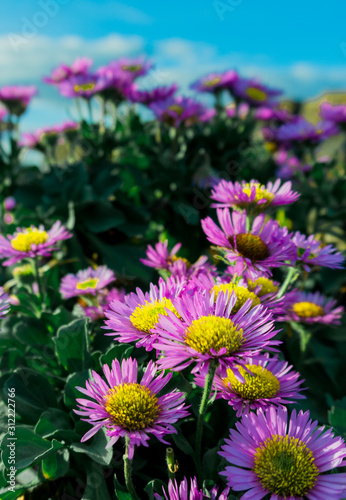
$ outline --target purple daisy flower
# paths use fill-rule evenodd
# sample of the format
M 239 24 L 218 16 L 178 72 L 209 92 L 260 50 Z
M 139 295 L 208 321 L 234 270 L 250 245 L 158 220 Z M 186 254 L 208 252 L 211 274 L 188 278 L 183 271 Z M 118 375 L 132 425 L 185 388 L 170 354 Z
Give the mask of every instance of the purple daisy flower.
M 313 144 L 321 142 L 323 140 L 339 133 L 339 131 L 335 124 L 327 121 L 318 123 L 316 126 L 309 122 L 304 117 L 299 117 L 299 119 L 293 122 L 283 125 L 276 130 L 275 135 L 275 139 L 280 142 L 288 144 L 295 143 L 302 143 Z
M 236 282 L 231 281 L 234 275 L 228 275 L 226 271 L 224 275 L 216 278 L 210 274 L 203 274 L 192 277 L 188 287 L 194 291 L 198 290 L 201 292 L 208 290 L 210 294 L 213 292 L 215 293 L 215 301 L 219 293 L 236 293 L 237 301 L 231 313 L 234 314 L 250 299 L 252 300 L 252 307 L 261 304 L 269 309 L 274 317 L 285 312 L 283 305 L 284 299 L 277 299 L 277 294 L 280 284 L 266 277 L 260 276 L 252 278 L 253 280 L 242 278 Z M 230 271 L 235 271 L 231 266 Z
M 88 73 L 93 63 L 91 59 L 86 57 L 82 58 L 77 58 L 71 66 L 64 64 L 60 65 L 52 71 L 51 77 L 43 77 L 42 80 L 47 83 L 52 84 L 58 84 L 68 79 L 72 76 L 76 76 L 83 75 Z
M 172 480 L 170 478 L 168 485 L 168 496 L 164 489 L 162 489 L 164 497 L 159 494 L 154 493 L 155 500 L 205 500 L 208 498 L 212 500 L 227 500 L 229 491 L 229 488 L 224 489 L 218 496 L 218 487 L 214 486 L 210 492 L 198 488 L 197 480 L 195 477 L 190 479 L 190 492 L 189 489 L 188 481 L 185 476 L 178 486 L 176 479 Z
M 320 115 L 322 119 L 330 122 L 334 122 L 340 125 L 346 124 L 346 104 L 337 105 L 333 105 L 328 102 L 323 102 L 320 107 Z
M 201 221 L 202 227 L 210 242 L 227 250 L 227 257 L 229 261 L 235 264 L 235 271 L 240 277 L 245 269 L 251 272 L 259 271 L 265 274 L 271 274 L 270 268 L 287 265 L 287 261 L 295 261 L 296 252 L 293 244 L 291 243 L 287 228 L 281 228 L 277 221 L 270 220 L 265 224 L 265 213 L 258 216 L 253 220 L 251 231 L 246 230 L 247 216 L 245 211 L 241 213 L 237 211 L 233 211 L 231 216 L 229 209 L 217 209 L 217 214 L 222 230 L 217 226 L 213 220 L 209 217 Z
M 108 266 L 100 266 L 95 269 L 91 267 L 77 272 L 77 274 L 67 274 L 62 280 L 60 288 L 60 292 L 63 298 L 66 299 L 82 295 L 89 295 L 87 294 L 95 295 L 110 283 L 115 280 L 114 272 L 106 267 Z
M 4 202 L 4 207 L 6 211 L 10 211 L 14 209 L 16 206 L 16 199 L 12 196 L 10 196 L 5 198 L 3 204 Z
M 318 422 L 309 419 L 309 412 L 293 411 L 289 421 L 286 407 L 275 409 L 271 407 L 265 411 L 259 410 L 257 414 L 252 413 L 244 416 L 236 426 L 237 430 L 230 430 L 230 437 L 219 453 L 231 464 L 221 474 L 226 476 L 228 485 L 235 491 L 248 491 L 239 498 L 250 500 L 260 500 L 268 495 L 271 500 L 320 500 L 345 498 L 346 473 L 323 474 L 337 467 L 345 465 L 346 447 L 342 438 L 334 436 L 331 429 L 326 430 L 322 427 L 318 427 Z
M 10 299 L 9 295 L 5 292 L 3 287 L 0 287 L 0 319 L 3 319 L 9 311 L 10 305 Z
M 237 300 L 236 293 L 219 293 L 215 302 L 215 292 L 210 295 L 198 292 L 191 296 L 187 294 L 180 298 L 173 299 L 172 302 L 178 314 L 173 313 L 167 310 L 167 316 L 161 316 L 158 325 L 155 330 L 159 335 L 154 347 L 162 352 L 164 356 L 157 361 L 160 366 L 174 370 L 181 370 L 193 363 L 198 363 L 192 372 L 206 373 L 211 362 L 217 363 L 222 367 L 223 371 L 234 362 L 242 363 L 243 357 L 256 356 L 262 349 L 276 350 L 272 347 L 281 343 L 272 339 L 276 333 L 272 316 L 264 306 L 259 305 L 252 308 L 252 300 L 248 300 L 234 316 L 232 312 Z
M 0 235 L 0 258 L 8 258 L 3 263 L 4 266 L 8 266 L 27 258 L 34 258 L 39 256 L 48 257 L 58 248 L 57 242 L 71 238 L 72 236 L 61 223 L 60 221 L 56 221 L 50 230 L 45 231 L 43 224 L 37 228 L 33 226 L 26 228 L 18 228 L 16 232 L 12 235 L 7 237 Z
M 277 102 L 277 97 L 282 94 L 282 90 L 272 89 L 262 84 L 254 79 L 249 79 L 239 78 L 234 84 L 232 88 L 232 92 L 237 100 L 241 100 L 247 102 L 251 106 L 257 107 L 270 106 L 274 106 Z
M 263 359 L 244 358 L 245 366 L 240 366 L 235 364 L 231 368 L 227 368 L 227 372 L 224 377 L 218 370 L 214 379 L 214 385 L 217 392 L 216 397 L 225 399 L 235 409 L 237 418 L 252 411 L 260 408 L 264 409 L 271 405 L 278 406 L 283 406 L 306 397 L 298 393 L 304 389 L 300 387 L 304 380 L 299 380 L 300 374 L 292 370 L 293 367 L 286 362 L 279 360 L 277 356 L 270 358 L 268 354 L 264 354 Z M 198 374 L 195 378 L 195 383 L 200 386 L 204 387 L 205 383 L 205 377 Z
M 190 126 L 198 122 L 206 121 L 211 118 L 211 112 L 209 113 L 205 106 L 193 99 L 188 97 L 179 96 L 175 97 L 172 97 L 163 101 L 150 104 L 150 109 L 154 112 L 155 116 L 161 121 L 166 123 L 171 126 L 177 128 L 181 126 L 181 125 Z
M 147 259 L 140 259 L 141 262 L 147 266 L 160 270 L 166 270 L 173 276 L 177 278 L 184 278 L 188 279 L 194 276 L 205 273 L 214 273 L 216 268 L 207 262 L 207 256 L 201 256 L 196 262 L 192 264 L 186 259 L 176 255 L 181 247 L 181 243 L 177 243 L 170 252 L 168 249 L 168 242 L 166 239 L 165 241 L 156 243 L 154 248 L 149 244 L 146 251 Z
M 158 335 L 155 331 L 160 315 L 165 315 L 169 309 L 174 314 L 176 311 L 171 300 L 183 293 L 185 282 L 179 282 L 172 278 L 168 279 L 166 283 L 161 277 L 158 287 L 151 283 L 150 288 L 150 292 L 143 293 L 138 287 L 135 293 L 131 293 L 125 297 L 124 301 L 114 301 L 109 304 L 109 308 L 105 311 L 105 315 L 108 319 L 104 328 L 113 331 L 105 335 L 112 336 L 119 342 L 128 342 L 137 341 L 136 346 L 139 347 L 143 346 L 148 351 L 152 350 L 154 342 L 157 340 Z
M 145 76 L 154 66 L 152 62 L 146 61 L 144 57 L 139 57 L 132 59 L 126 58 L 122 58 L 116 61 L 113 61 L 108 64 L 108 68 L 115 74 L 120 74 L 133 81 L 140 76 Z
M 313 266 L 321 266 L 336 269 L 343 269 L 344 258 L 340 252 L 332 245 L 323 246 L 320 240 L 315 239 L 314 235 L 307 236 L 300 233 L 299 231 L 291 235 L 291 240 L 296 248 L 296 257 L 297 263 L 301 263 L 305 271 L 309 272 Z
M 278 321 L 293 321 L 310 324 L 316 323 L 321 324 L 340 324 L 340 319 L 345 309 L 341 306 L 334 308 L 337 302 L 329 299 L 318 292 L 306 292 L 295 289 L 285 295 L 286 309 L 287 313 L 283 316 L 278 317 Z
M 108 383 L 106 383 L 96 372 L 92 371 L 93 377 L 86 382 L 86 388 L 77 387 L 78 390 L 91 399 L 77 399 L 79 409 L 74 411 L 79 415 L 83 416 L 82 420 L 91 424 L 92 428 L 83 437 L 81 441 L 84 442 L 90 438 L 104 426 L 110 439 L 107 448 L 115 444 L 120 437 L 129 437 L 129 459 L 133 459 L 134 447 L 141 445 L 148 447 L 148 442 L 151 433 L 165 444 L 169 444 L 163 439 L 165 435 L 177 432 L 172 424 L 188 415 L 184 401 L 184 393 L 174 390 L 165 395 L 158 395 L 172 377 L 171 372 L 166 375 L 162 372 L 156 376 L 158 369 L 157 365 L 150 361 L 140 382 L 138 382 L 138 371 L 137 360 L 129 358 L 122 361 L 121 366 L 118 360 L 112 361 L 112 370 L 105 364 L 102 369 Z
M 279 168 L 276 172 L 276 176 L 282 179 L 286 180 L 290 179 L 295 176 L 300 172 L 300 173 L 304 174 L 312 170 L 312 166 L 309 164 L 305 164 L 300 161 L 296 156 L 291 156 L 293 157 L 289 157 L 285 163 L 281 163 Z
M 95 73 L 96 74 L 83 74 L 75 76 L 72 76 L 58 84 L 59 91 L 63 96 L 71 98 L 82 97 L 85 99 L 90 99 L 96 94 L 100 92 L 110 85 L 110 79 Z
M 292 117 L 287 110 L 267 107 L 260 107 L 256 109 L 255 116 L 255 120 L 260 120 L 265 122 L 272 121 L 280 123 L 285 123 L 291 121 Z
M 41 131 L 38 131 L 40 132 L 39 137 L 37 133 L 38 132 L 33 133 L 24 133 L 22 134 L 18 144 L 22 147 L 30 148 L 34 148 L 39 145 L 40 141 Z
M 129 96 L 129 99 L 131 102 L 140 103 L 148 106 L 152 104 L 157 102 L 166 100 L 172 97 L 179 87 L 175 84 L 169 86 L 157 87 L 153 89 L 149 90 L 140 90 L 133 88 Z
M 121 301 L 123 302 L 127 292 L 123 289 L 114 288 L 110 290 L 105 288 L 97 293 L 96 298 L 90 302 L 97 305 L 88 305 L 87 301 L 80 297 L 78 299 L 78 303 L 77 307 L 81 314 L 88 317 L 93 321 L 105 318 L 105 311 L 109 310 L 110 303 L 114 301 Z
M 190 88 L 199 92 L 217 93 L 223 90 L 228 89 L 232 89 L 234 84 L 239 78 L 238 74 L 234 70 L 230 70 L 223 73 L 212 73 L 199 79 L 195 82 L 190 85 Z
M 234 102 L 230 102 L 232 103 L 227 104 L 225 108 L 226 113 L 229 118 L 232 118 L 236 116 L 241 118 L 242 119 L 243 119 L 248 115 L 249 111 L 249 105 L 246 103 L 240 103 L 236 106 Z
M 212 208 L 231 207 L 238 209 L 253 209 L 260 212 L 271 206 L 277 206 L 289 204 L 294 202 L 299 198 L 300 194 L 291 190 L 291 182 L 287 182 L 281 185 L 281 179 L 277 179 L 274 183 L 269 182 L 264 186 L 254 179 L 249 182 L 243 181 L 241 183 L 222 180 L 212 191 L 211 198 L 218 202 L 212 204 Z
M 37 95 L 37 88 L 34 86 L 5 86 L 0 89 L 0 100 L 6 107 L 10 113 L 19 116 L 23 114 L 28 106 L 33 96 Z

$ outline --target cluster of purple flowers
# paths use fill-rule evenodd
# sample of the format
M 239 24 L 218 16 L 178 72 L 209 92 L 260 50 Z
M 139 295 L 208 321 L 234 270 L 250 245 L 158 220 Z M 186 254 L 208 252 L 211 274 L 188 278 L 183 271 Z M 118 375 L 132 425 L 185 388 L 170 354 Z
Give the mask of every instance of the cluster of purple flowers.
M 280 180 L 263 186 L 256 179 L 246 183 L 220 182 L 211 193 L 216 202 L 217 214 L 221 229 L 210 217 L 201 222 L 209 242 L 216 245 L 229 265 L 222 274 L 202 256 L 193 264 L 177 254 L 182 245 L 178 243 L 170 251 L 167 240 L 148 247 L 144 264 L 158 270 L 164 277 L 146 293 L 138 289 L 122 299 L 109 302 L 104 329 L 118 342 L 131 343 L 157 353 L 156 363 L 150 362 L 142 380 L 138 385 L 136 361 L 113 362 L 112 369 L 103 366 L 107 384 L 95 373 L 84 388 L 78 389 L 90 399 L 79 399 L 78 413 L 93 426 L 83 439 L 87 439 L 105 425 L 112 445 L 120 436 L 129 438 L 131 457 L 136 445 L 147 445 L 150 433 L 162 440 L 164 435 L 175 431 L 173 423 L 187 415 L 183 394 L 173 390 L 168 399 L 160 400 L 153 382 L 156 371 L 161 370 L 162 387 L 175 371 L 190 369 L 196 385 L 206 387 L 208 377 L 212 376 L 211 389 L 217 399 L 225 399 L 242 419 L 230 433 L 230 438 L 220 453 L 230 464 L 222 473 L 235 491 L 250 490 L 241 498 L 262 498 L 269 493 L 273 499 L 321 498 L 327 487 L 333 492 L 333 498 L 342 498 L 344 474 L 323 475 L 326 471 L 343 465 L 346 449 L 342 439 L 334 437 L 330 431 L 316 430 L 317 422 L 311 422 L 308 412 L 293 413 L 289 424 L 286 406 L 304 397 L 301 376 L 286 362 L 278 357 L 275 321 L 329 324 L 337 323 L 343 310 L 318 293 L 306 293 L 293 290 L 282 296 L 279 283 L 271 279 L 272 268 L 287 266 L 310 271 L 313 266 L 342 267 L 342 255 L 329 245 L 324 247 L 313 237 L 290 232 L 275 221 L 265 218 L 265 209 L 295 202 L 300 195 L 291 189 L 291 182 L 281 184 Z M 187 498 L 188 484 L 185 478 L 181 485 L 171 482 L 165 498 Z M 77 277 L 65 277 L 61 289 L 76 296 Z M 133 396 L 139 399 L 142 413 L 130 413 L 128 403 Z M 193 478 L 190 488 L 190 498 L 205 498 Z M 287 476 L 285 466 L 287 459 L 290 463 L 291 474 Z M 328 441 L 330 447 L 323 457 L 322 449 Z M 93 279 L 87 273 L 82 279 Z M 215 490 L 210 497 L 217 498 Z M 149 370 L 151 378 L 145 378 Z M 220 498 L 228 493 L 222 492 Z
M 127 459 L 132 460 L 137 446 L 148 447 L 151 435 L 167 445 L 166 436 L 177 433 L 175 424 L 192 413 L 187 403 L 187 394 L 177 389 L 167 390 L 175 372 L 188 371 L 194 390 L 204 386 L 205 408 L 217 398 L 231 406 L 239 419 L 219 453 L 229 463 L 220 474 L 226 477 L 228 487 L 219 493 L 218 488 L 200 489 L 196 478 L 170 481 L 167 492 L 155 493 L 155 499 L 178 500 L 228 499 L 229 490 L 246 491 L 241 498 L 259 500 L 267 496 L 274 500 L 342 498 L 346 495 L 346 473 L 328 474 L 333 469 L 346 465 L 346 448 L 343 440 L 310 420 L 309 412 L 294 410 L 289 418 L 286 406 L 306 397 L 300 373 L 280 357 L 277 321 L 301 327 L 339 324 L 343 308 L 317 291 L 294 289 L 287 278 L 283 284 L 273 279 L 273 271 L 284 270 L 292 280 L 321 266 L 332 269 L 343 269 L 344 258 L 333 245 L 325 244 L 314 235 L 307 236 L 282 225 L 270 216 L 275 209 L 296 202 L 300 195 L 287 180 L 298 172 L 302 175 L 312 168 L 300 155 L 301 146 L 311 150 L 323 140 L 346 129 L 346 106 L 321 105 L 322 122 L 314 126 L 302 117 L 292 115 L 278 106 L 279 91 L 266 86 L 256 80 L 243 78 L 234 70 L 207 75 L 190 85 L 195 92 L 214 94 L 216 106 L 211 110 L 192 97 L 176 96 L 177 85 L 142 90 L 137 80 L 150 72 L 154 66 L 143 58 L 116 60 L 92 72 L 92 60 L 83 57 L 70 65 L 60 64 L 44 82 L 55 86 L 63 96 L 91 101 L 94 97 L 116 105 L 125 101 L 146 105 L 160 122 L 179 130 L 212 119 L 222 108 L 222 97 L 228 95 L 234 101 L 223 109 L 228 118 L 240 119 L 251 114 L 268 125 L 263 132 L 264 138 L 275 146 L 280 178 L 264 185 L 255 179 L 240 182 L 212 179 L 211 197 L 217 218 L 207 216 L 201 223 L 206 238 L 211 244 L 212 263 L 205 254 L 193 262 L 177 254 L 183 245 L 177 243 L 170 249 L 167 240 L 148 246 L 143 264 L 158 271 L 162 276 L 145 291 L 139 288 L 129 293 L 115 286 L 116 276 L 106 265 L 92 266 L 64 276 L 59 287 L 63 300 L 74 299 L 73 314 L 86 316 L 92 321 L 103 319 L 105 334 L 115 343 L 132 344 L 147 351 L 152 358 L 141 372 L 136 356 L 103 365 L 102 376 L 94 370 L 84 386 L 77 388 L 83 396 L 77 399 L 75 413 L 92 426 L 81 439 L 85 442 L 105 427 L 110 448 L 121 438 L 125 438 Z M 36 273 L 33 291 L 40 295 L 38 260 L 47 262 L 71 234 L 58 220 L 49 230 L 42 225 L 18 228 L 12 235 L 0 236 L 0 254 L 4 267 L 28 260 L 31 273 Z M 20 146 L 38 149 L 77 132 L 80 124 L 70 121 L 58 126 L 44 128 L 22 137 Z M 0 101 L 5 107 L 0 113 L 0 120 L 9 115 L 22 115 L 37 90 L 31 87 L 2 87 L 0 91 Z M 10 298 L 1 286 L 0 291 L 0 318 L 9 312 Z M 9 214 L 16 207 L 16 199 L 7 197 L 2 205 Z

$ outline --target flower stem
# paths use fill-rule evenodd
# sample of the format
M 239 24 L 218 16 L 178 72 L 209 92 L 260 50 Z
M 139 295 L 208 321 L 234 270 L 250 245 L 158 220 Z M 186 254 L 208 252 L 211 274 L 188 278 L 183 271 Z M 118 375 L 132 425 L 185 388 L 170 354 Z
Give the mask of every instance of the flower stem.
M 287 289 L 289 285 L 294 283 L 298 277 L 299 273 L 294 267 L 290 267 L 288 271 L 285 279 L 278 293 L 277 298 L 281 298 L 283 296 Z
M 132 463 L 130 459 L 129 458 L 128 454 L 130 439 L 128 435 L 126 435 L 125 438 L 125 454 L 123 455 L 124 467 L 124 474 L 126 486 L 128 491 L 134 500 L 140 500 L 137 494 L 136 494 L 132 480 Z
M 213 384 L 215 374 L 217 366 L 217 363 L 210 362 L 209 369 L 205 379 L 205 384 L 200 406 L 199 411 L 199 415 L 197 423 L 196 437 L 195 448 L 195 456 L 197 472 L 199 480 L 202 481 L 202 462 L 201 457 L 202 439 L 204 422 L 210 396 Z
M 43 305 L 44 301 L 44 295 L 43 291 L 42 284 L 39 272 L 38 259 L 39 258 L 35 257 L 33 258 L 34 268 L 34 273 L 36 282 L 38 286 L 39 298 L 42 305 Z

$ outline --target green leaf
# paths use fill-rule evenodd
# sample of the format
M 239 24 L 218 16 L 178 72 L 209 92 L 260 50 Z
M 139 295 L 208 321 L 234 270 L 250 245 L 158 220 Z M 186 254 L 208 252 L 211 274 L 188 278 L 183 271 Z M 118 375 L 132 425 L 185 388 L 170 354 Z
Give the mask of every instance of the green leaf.
M 17 414 L 21 415 L 24 421 L 28 423 L 36 423 L 42 412 L 50 407 L 57 407 L 56 396 L 54 390 L 44 376 L 28 368 L 22 368 L 15 371 L 13 375 L 8 378 L 4 384 L 3 395 L 4 400 L 7 401 L 8 390 L 15 388 L 16 406 L 16 410 Z
M 109 473 L 109 471 L 105 470 L 99 465 L 95 462 L 91 463 L 88 462 L 86 467 L 87 473 L 87 482 L 85 491 L 82 500 L 111 500 L 105 479 L 105 478 Z
M 341 408 L 337 406 L 332 406 L 329 412 L 328 413 L 328 419 L 331 426 L 341 428 L 345 430 L 346 430 L 346 410 L 345 408 Z
M 66 448 L 62 450 L 58 450 L 55 454 L 50 455 L 46 457 L 42 460 L 41 467 L 42 473 L 45 479 L 52 480 L 66 475 L 69 469 L 69 452 Z
M 76 402 L 76 398 L 83 397 L 82 393 L 76 387 L 85 387 L 85 383 L 91 376 L 91 371 L 85 370 L 77 373 L 71 374 L 67 379 L 64 391 L 64 401 L 65 405 L 69 408 L 75 408 L 77 403 Z
M 35 433 L 39 435 L 44 438 L 54 437 L 61 440 L 73 440 L 78 438 L 78 434 L 72 430 L 71 420 L 69 417 L 68 413 L 58 409 L 49 409 L 42 414 L 35 428 Z
M 144 489 L 144 490 L 147 494 L 149 498 L 149 500 L 155 500 L 154 493 L 158 493 L 163 499 L 163 492 L 164 488 L 167 489 L 165 484 L 162 480 L 154 479 L 149 482 Z
M 45 457 L 55 453 L 59 449 L 64 446 L 56 440 L 48 441 L 37 435 L 32 431 L 23 427 L 17 427 L 15 433 L 15 439 L 8 434 L 5 435 L 1 443 L 2 457 L 3 462 L 6 468 L 10 464 L 11 456 L 11 451 L 15 450 L 15 454 L 16 468 L 19 470 L 24 469 L 30 465 L 38 462 Z
M 14 327 L 13 332 L 14 337 L 21 342 L 31 346 L 40 345 L 46 345 L 49 341 L 48 334 L 46 329 L 42 321 L 36 318 L 26 317 L 19 323 Z
M 68 372 L 75 372 L 83 370 L 92 366 L 92 360 L 89 351 L 89 345 L 90 341 L 88 329 L 88 320 L 85 318 L 79 318 L 66 325 L 62 326 L 58 329 L 57 336 L 53 338 L 55 344 L 58 357 L 61 363 Z
M 121 362 L 123 358 L 128 358 L 133 350 L 133 346 L 131 346 L 128 344 L 121 344 L 113 346 L 105 353 L 100 356 L 100 361 L 101 367 L 104 363 L 110 366 L 113 360 L 116 359 L 120 361 L 118 362 Z
M 172 437 L 177 447 L 187 455 L 194 455 L 194 451 L 192 447 L 185 437 L 183 435 L 180 429 L 178 428 L 177 427 L 178 434 L 172 434 Z
M 217 479 L 217 468 L 219 461 L 220 463 L 220 458 L 218 454 L 217 453 L 219 449 L 219 447 L 215 447 L 211 449 L 210 449 L 204 454 L 203 459 L 203 465 L 204 477 L 210 478 L 213 479 Z
M 131 494 L 128 491 L 126 487 L 126 486 L 121 485 L 117 479 L 116 475 L 114 475 L 114 486 L 116 497 L 119 500 L 133 500 L 133 498 Z
M 113 447 L 106 449 L 105 448 L 109 441 L 109 439 L 106 434 L 106 430 L 102 428 L 89 440 L 85 443 L 73 443 L 70 449 L 77 453 L 84 453 L 88 455 L 92 460 L 102 465 L 109 465 L 112 459 L 113 455 Z
M 98 233 L 106 231 L 124 223 L 125 219 L 123 213 L 119 210 L 115 209 L 111 203 L 106 201 L 89 204 L 78 213 L 78 218 L 81 220 L 88 230 L 94 233 Z

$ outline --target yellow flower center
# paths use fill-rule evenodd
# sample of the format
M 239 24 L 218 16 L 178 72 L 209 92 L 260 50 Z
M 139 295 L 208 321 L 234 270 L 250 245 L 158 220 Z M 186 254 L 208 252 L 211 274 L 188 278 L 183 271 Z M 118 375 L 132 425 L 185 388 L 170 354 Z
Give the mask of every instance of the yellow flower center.
M 172 111 L 175 111 L 179 116 L 183 113 L 184 109 L 184 108 L 178 105 L 174 104 L 168 107 L 168 109 Z
M 239 372 L 244 379 L 244 382 L 239 381 L 234 373 L 231 369 L 227 369 L 227 376 L 221 380 L 227 388 L 230 383 L 232 391 L 236 393 L 246 400 L 255 400 L 263 398 L 272 398 L 276 395 L 280 388 L 280 384 L 278 380 L 270 371 L 259 365 L 251 365 L 247 364 L 246 367 L 251 373 L 245 370 L 244 367 L 239 367 Z
M 251 308 L 255 306 L 260 304 L 260 301 L 256 294 L 255 294 L 245 287 L 230 283 L 228 284 L 215 285 L 210 292 L 215 291 L 215 300 L 220 292 L 225 293 L 228 289 L 229 293 L 229 297 L 234 290 L 237 300 L 237 301 L 232 310 L 232 314 L 234 314 L 239 311 L 239 310 L 245 303 L 248 299 L 252 299 L 252 303 Z
M 269 293 L 276 293 L 278 290 L 278 286 L 274 285 L 273 280 L 264 277 L 260 277 L 253 281 L 249 280 L 248 281 L 248 286 L 250 290 L 254 290 L 257 286 L 261 286 L 261 288 L 257 295 L 261 297 Z
M 74 91 L 78 93 L 81 92 L 91 91 L 94 89 L 96 84 L 93 82 L 89 82 L 91 83 L 79 84 L 75 85 L 74 87 Z
M 37 246 L 44 243 L 48 240 L 49 236 L 47 232 L 34 228 L 27 228 L 24 233 L 19 233 L 16 237 L 11 240 L 11 246 L 16 250 L 24 252 L 29 252 L 33 244 Z
M 244 257 L 249 259 L 254 262 L 259 261 L 266 259 L 270 255 L 266 244 L 262 240 L 259 236 L 248 233 L 242 233 L 236 235 L 236 239 L 237 251 Z M 229 242 L 233 245 L 234 243 L 234 237 L 230 235 Z
M 307 302 L 301 301 L 303 302 L 298 302 L 294 304 L 293 303 L 292 309 L 299 317 L 306 318 L 321 316 L 323 316 L 324 312 L 322 307 L 312 302 Z
M 109 390 L 105 397 L 106 401 L 105 408 L 108 413 L 111 417 L 113 423 L 129 431 L 143 430 L 153 424 L 161 412 L 161 407 L 158 403 L 158 398 L 148 387 L 135 383 L 127 383 L 122 385 L 116 386 Z
M 130 321 L 135 328 L 143 332 L 150 334 L 152 329 L 155 327 L 159 320 L 159 314 L 167 315 L 166 308 L 173 312 L 178 316 L 178 313 L 174 307 L 170 299 L 164 298 L 160 301 L 156 300 L 152 303 L 147 301 L 144 305 L 138 305 L 133 312 L 130 317 Z
M 79 290 L 85 290 L 90 288 L 95 289 L 100 280 L 98 279 L 100 278 L 90 278 L 86 280 L 79 282 L 76 284 L 76 288 Z
M 312 452 L 302 441 L 295 437 L 287 436 L 274 435 L 270 438 L 267 438 L 256 450 L 254 457 L 255 464 L 253 469 L 256 475 L 265 489 L 281 498 L 293 497 L 298 498 L 303 498 L 314 487 L 319 471 L 314 462 L 314 457 Z
M 211 87 L 218 84 L 221 80 L 221 77 L 216 77 L 214 78 L 204 82 L 203 85 L 206 87 Z
M 193 320 L 191 324 L 185 331 L 185 342 L 190 347 L 201 354 L 209 353 L 210 349 L 214 349 L 217 353 L 220 349 L 225 347 L 227 350 L 226 355 L 232 354 L 238 350 L 244 342 L 243 335 L 243 330 L 236 325 L 228 318 L 213 316 L 201 316 L 200 318 Z
M 265 200 L 265 202 L 260 205 L 260 208 L 263 209 L 269 206 L 275 197 L 275 195 L 265 188 L 265 186 L 258 183 L 251 184 L 247 183 L 242 189 L 244 193 L 250 197 L 251 195 L 252 188 L 255 187 L 255 196 L 251 203 L 256 205 L 260 201 Z M 238 206 L 244 208 L 249 204 L 246 202 L 241 202 L 235 204 Z
M 122 70 L 126 71 L 135 72 L 141 70 L 142 66 L 140 65 L 123 65 L 122 68 Z
M 267 97 L 266 93 L 258 88 L 250 87 L 244 92 L 252 99 L 258 101 L 265 101 Z

